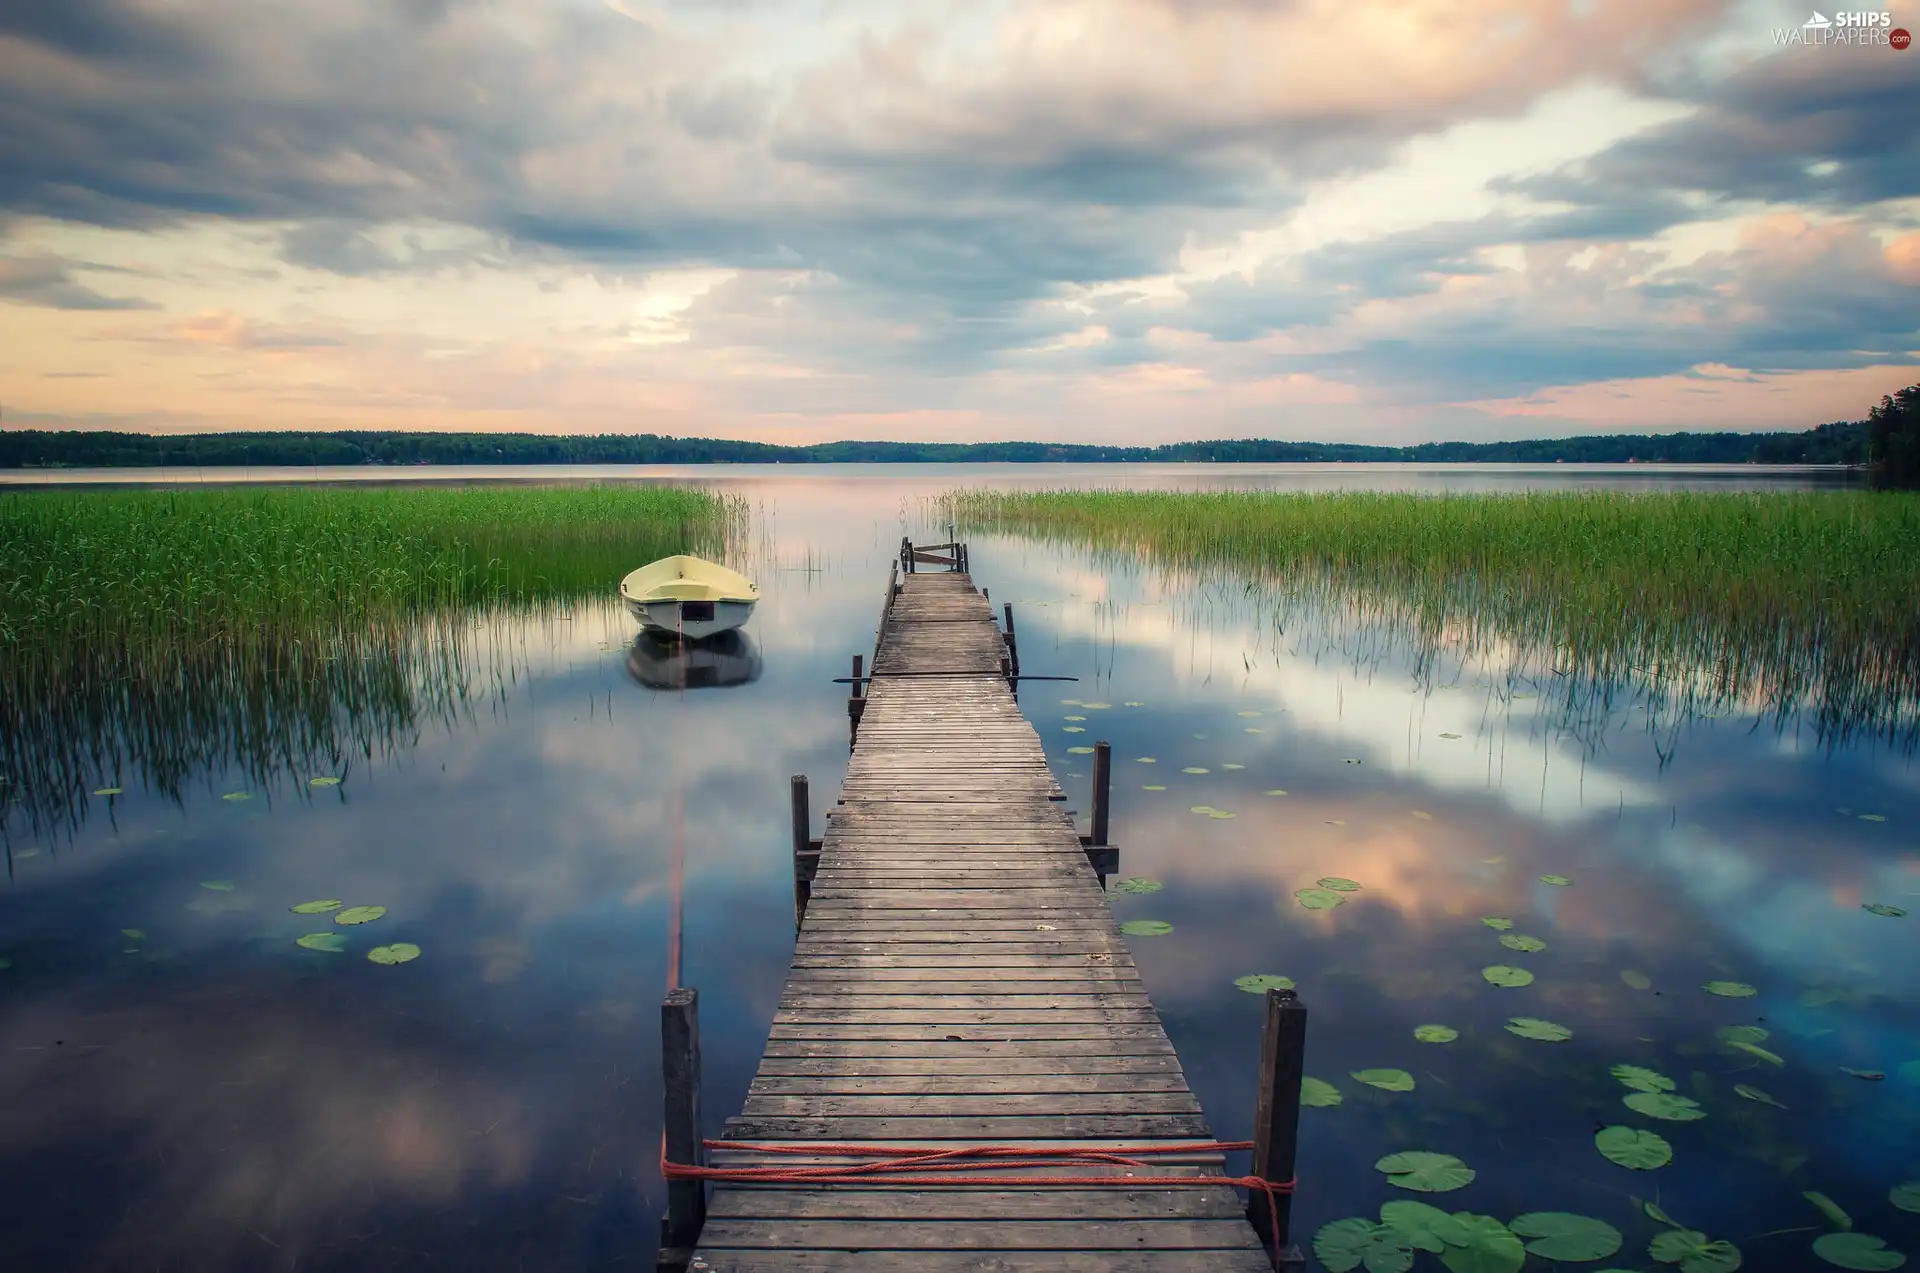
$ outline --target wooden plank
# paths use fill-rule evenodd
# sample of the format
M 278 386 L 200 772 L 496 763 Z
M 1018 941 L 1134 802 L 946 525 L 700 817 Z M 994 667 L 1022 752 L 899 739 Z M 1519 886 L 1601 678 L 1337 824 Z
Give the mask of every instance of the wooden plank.
M 979 1248 L 962 1251 L 910 1250 L 749 1250 L 701 1248 L 705 1273 L 902 1273 L 1273 1273 L 1268 1256 L 1257 1249 L 1113 1250 L 1041 1251 Z
M 811 1118 L 945 1117 L 974 1119 L 991 1117 L 1099 1115 L 1199 1114 L 1199 1104 L 1190 1091 L 1126 1092 L 981 1093 L 845 1094 L 749 1094 L 741 1111 L 744 1118 L 806 1117 Z
M 1188 1092 L 1182 1073 L 1164 1068 L 1143 1073 L 1056 1073 L 896 1074 L 884 1075 L 833 1073 L 806 1075 L 775 1075 L 762 1072 L 749 1087 L 750 1096 L 911 1095 L 979 1095 L 992 1094 Z
M 785 1219 L 772 1223 L 743 1222 L 729 1218 L 709 1220 L 707 1242 L 722 1248 L 918 1251 L 993 1248 L 1039 1251 L 1081 1251 L 1091 1249 L 1150 1251 L 1260 1249 L 1245 1220 L 1203 1219 L 1140 1220 L 1128 1223 L 1105 1220 L 1025 1220 L 997 1218 L 991 1222 L 929 1222 L 916 1218 L 868 1219 L 855 1223 L 832 1220 Z
M 1239 1216 L 1242 1208 L 1229 1189 L 1196 1187 L 1148 1190 L 1066 1188 L 1042 1190 L 875 1189 L 857 1188 L 821 1192 L 793 1189 L 769 1189 L 729 1193 L 708 1212 L 711 1218 L 847 1219 L 900 1219 L 904 1213 L 921 1221 L 977 1221 L 981 1218 L 1096 1220 L 1230 1219 Z
M 772 1139 L 819 1140 L 837 1143 L 905 1139 L 983 1138 L 992 1142 L 1080 1137 L 1167 1137 L 1190 1136 L 1202 1141 L 1211 1135 L 1204 1118 L 1197 1114 L 1160 1114 L 1126 1115 L 1061 1115 L 946 1117 L 847 1117 L 825 1118 L 801 1116 L 734 1117 L 726 1122 L 726 1135 L 733 1139 Z

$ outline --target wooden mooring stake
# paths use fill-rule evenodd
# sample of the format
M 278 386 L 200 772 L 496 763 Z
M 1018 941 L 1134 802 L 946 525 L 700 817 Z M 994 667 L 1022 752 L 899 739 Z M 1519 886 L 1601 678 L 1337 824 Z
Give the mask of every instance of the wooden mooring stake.
M 1268 989 L 1266 996 L 1266 1012 L 1261 1051 L 1261 1066 L 1254 1128 L 1251 1175 L 1282 1184 L 1295 1179 L 1298 1127 L 1308 1009 L 1291 989 Z M 1288 1273 L 1305 1268 L 1304 1255 L 1289 1243 L 1291 1194 L 1279 1194 L 1272 1209 L 1264 1193 L 1255 1190 L 1249 1195 L 1247 1217 L 1275 1259 L 1275 1269 Z
M 850 749 L 857 741 L 858 730 L 867 702 L 863 692 L 863 656 L 856 654 L 852 656 L 852 675 L 850 693 L 847 706 L 849 721 L 849 741 Z
M 669 991 L 661 1003 L 661 1021 L 664 1091 L 663 1149 L 668 1162 L 705 1165 L 705 1154 L 700 1126 L 700 1081 L 701 1065 L 697 990 L 683 986 Z M 667 1181 L 667 1212 L 662 1218 L 657 1273 L 684 1273 L 690 1264 L 706 1218 L 706 1185 L 700 1180 Z
M 821 841 L 810 836 L 809 780 L 803 775 L 795 775 L 790 778 L 791 798 L 791 829 L 794 877 L 794 908 L 796 931 L 801 928 L 811 895 L 811 885 L 818 869 Z

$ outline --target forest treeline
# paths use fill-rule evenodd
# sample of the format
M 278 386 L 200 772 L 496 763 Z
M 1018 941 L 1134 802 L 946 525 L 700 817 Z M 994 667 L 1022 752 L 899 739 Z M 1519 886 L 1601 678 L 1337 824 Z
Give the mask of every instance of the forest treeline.
M 244 466 L 820 463 L 1082 462 L 1433 462 L 1779 464 L 1874 464 L 1893 485 L 1920 483 L 1920 384 L 1883 399 L 1863 421 L 1828 423 L 1800 433 L 1680 433 L 1656 435 L 1608 435 L 1502 442 L 1440 442 L 1405 447 L 1249 439 L 1134 447 L 1032 442 L 943 443 L 846 441 L 797 446 L 652 434 L 559 435 L 366 431 L 176 434 L 11 430 L 0 432 L 0 467 L 221 467 Z

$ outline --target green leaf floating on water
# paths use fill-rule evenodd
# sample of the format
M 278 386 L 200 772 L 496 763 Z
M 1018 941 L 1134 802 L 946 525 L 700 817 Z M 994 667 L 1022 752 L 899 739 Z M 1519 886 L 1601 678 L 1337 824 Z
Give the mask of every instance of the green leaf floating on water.
M 1203 775 L 1211 771 L 1205 767 L 1192 766 L 1181 769 L 1183 773 L 1194 775 Z
M 1610 1073 L 1630 1089 L 1647 1092 L 1672 1092 L 1678 1087 L 1674 1080 L 1644 1067 L 1627 1064 L 1616 1064 L 1610 1068 Z
M 123 793 L 123 789 L 119 787 L 104 787 L 99 789 L 95 789 L 91 794 L 95 796 L 115 796 Z
M 1362 886 L 1356 881 L 1339 877 L 1326 877 L 1317 881 L 1318 887 L 1342 893 L 1359 891 Z
M 1568 877 L 1560 875 L 1543 875 L 1538 878 L 1542 883 L 1558 887 L 1566 887 L 1571 885 L 1573 881 Z
M 1620 979 L 1631 989 L 1644 991 L 1651 988 L 1652 984 L 1651 978 L 1644 973 L 1634 969 L 1626 969 L 1619 973 Z
M 1441 732 L 1438 736 L 1444 739 L 1449 739 L 1456 740 L 1462 737 L 1460 734 L 1451 732 Z
M 1757 993 L 1757 989 L 1750 984 L 1731 981 L 1718 980 L 1703 984 L 1703 988 L 1707 993 L 1722 997 L 1735 998 L 1751 997 Z
M 1649 1245 L 1649 1254 L 1656 1262 L 1679 1265 L 1682 1273 L 1731 1273 L 1741 1267 L 1742 1257 L 1737 1247 L 1723 1240 L 1709 1241 L 1703 1232 L 1680 1229 L 1657 1235 Z
M 1079 746 L 1067 748 L 1068 754 L 1080 755 L 1093 754 L 1095 749 L 1091 747 Z
M 1593 1136 L 1596 1147 L 1610 1162 L 1634 1170 L 1652 1170 L 1666 1165 L 1672 1161 L 1672 1146 L 1655 1132 L 1615 1124 L 1602 1129 Z
M 1300 1105 L 1307 1107 L 1331 1107 L 1340 1105 L 1344 1097 L 1331 1082 L 1305 1075 L 1302 1079 Z
M 1851 1230 L 1853 1226 L 1852 1218 L 1829 1197 L 1817 1191 L 1803 1191 L 1803 1197 L 1818 1210 L 1839 1230 L 1844 1231 Z
M 296 944 L 304 948 L 320 951 L 336 953 L 345 950 L 346 940 L 345 935 L 330 931 L 306 934 L 296 939 Z
M 1409 1072 L 1400 1069 L 1384 1068 L 1358 1070 L 1351 1073 L 1351 1077 L 1364 1084 L 1386 1091 L 1401 1092 L 1415 1090 L 1415 1080 Z
M 1510 919 L 1499 917 L 1482 917 L 1481 922 L 1489 928 L 1497 930 L 1511 930 L 1514 926 L 1514 922 Z
M 1507 933 L 1498 938 L 1502 945 L 1513 950 L 1526 953 L 1534 953 L 1545 949 L 1547 944 L 1544 940 L 1532 936 Z
M 377 920 L 387 913 L 386 906 L 352 906 L 335 914 L 335 922 L 344 925 L 359 925 Z
M 419 946 L 409 943 L 396 943 L 377 947 L 370 950 L 367 955 L 368 960 L 383 965 L 393 965 L 409 962 L 419 957 L 421 952 Z
M 342 780 L 336 776 L 317 776 L 309 779 L 309 785 L 316 787 L 330 787 L 340 785 Z
M 1453 1042 L 1459 1037 L 1459 1032 L 1454 1028 L 1440 1024 L 1424 1024 L 1416 1027 L 1413 1033 L 1415 1039 L 1423 1043 L 1442 1044 Z
M 1403 1246 L 1396 1231 L 1389 1226 L 1356 1217 L 1331 1222 L 1316 1232 L 1313 1241 L 1314 1254 L 1330 1273 L 1349 1273 L 1364 1263 L 1369 1273 L 1404 1273 L 1412 1265 L 1412 1251 Z
M 1608 1257 L 1620 1249 L 1624 1237 L 1619 1230 L 1602 1221 L 1581 1215 L 1559 1212 L 1535 1212 L 1521 1215 L 1509 1222 L 1509 1229 L 1520 1237 L 1534 1239 L 1526 1244 L 1526 1250 L 1547 1260 L 1562 1261 L 1593 1261 Z
M 1741 1024 L 1721 1027 L 1715 1031 L 1715 1038 L 1721 1042 L 1731 1044 L 1737 1041 L 1755 1044 L 1765 1042 L 1770 1036 L 1770 1032 L 1763 1027 Z
M 1706 1116 L 1696 1100 L 1670 1093 L 1635 1091 L 1624 1097 L 1622 1102 L 1630 1108 L 1649 1117 L 1670 1121 L 1691 1121 L 1701 1119 Z
M 1083 733 L 1087 731 L 1084 727 L 1076 725 L 1064 726 L 1062 732 L 1073 733 Z
M 1462 1212 L 1455 1215 L 1465 1229 L 1465 1241 L 1458 1245 L 1450 1245 L 1440 1255 L 1441 1261 L 1451 1273 L 1517 1273 L 1525 1262 L 1526 1251 L 1519 1238 L 1495 1218 Z
M 1344 904 L 1346 900 L 1342 894 L 1331 890 L 1320 888 L 1309 888 L 1296 891 L 1296 899 L 1301 906 L 1309 910 L 1329 910 Z
M 1136 758 L 1136 763 L 1145 763 L 1150 764 L 1157 763 L 1157 758 L 1150 756 L 1142 756 Z
M 1129 877 L 1119 881 L 1112 886 L 1115 892 L 1133 895 L 1145 895 L 1162 891 L 1163 885 L 1161 881 L 1146 877 Z
M 1272 989 L 1290 990 L 1295 988 L 1295 982 L 1289 977 L 1272 974 L 1252 974 L 1236 978 L 1233 984 L 1242 991 L 1264 995 L 1267 990 Z
M 1383 1203 L 1380 1208 L 1381 1223 L 1393 1229 L 1404 1244 L 1419 1250 L 1441 1255 L 1448 1246 L 1465 1246 L 1469 1240 L 1469 1229 L 1462 1220 L 1426 1203 L 1413 1200 L 1394 1200 Z
M 1784 1059 L 1774 1052 L 1737 1038 L 1731 1038 L 1725 1041 L 1727 1046 L 1778 1067 L 1784 1067 Z
M 1268 796 L 1285 796 L 1289 793 L 1283 789 L 1266 789 L 1261 794 Z
M 240 802 L 245 801 L 251 798 L 250 793 L 243 791 L 236 791 L 224 794 L 220 797 L 223 801 L 232 802 Z
M 1214 811 L 1212 806 L 1204 804 L 1189 806 L 1189 812 L 1204 815 L 1212 813 Z
M 1874 1273 L 1901 1268 L 1906 1262 L 1906 1256 L 1900 1252 L 1887 1249 L 1885 1241 L 1878 1237 L 1859 1233 L 1844 1232 L 1827 1234 L 1813 1241 L 1813 1252 L 1823 1260 L 1844 1269 L 1869 1271 Z
M 1861 908 L 1871 913 L 1880 916 L 1897 918 L 1906 916 L 1908 912 L 1897 906 L 1881 903 L 1865 903 Z
M 1376 1161 L 1375 1168 L 1387 1174 L 1389 1184 L 1419 1192 L 1447 1192 L 1464 1187 L 1474 1179 L 1476 1173 L 1454 1156 L 1428 1151 L 1407 1151 L 1386 1156 Z
M 1845 1066 L 1839 1066 L 1840 1070 L 1849 1075 L 1863 1080 L 1876 1082 L 1883 1081 L 1886 1077 L 1884 1072 L 1876 1070 L 1866 1070 Z
M 1781 1109 L 1787 1109 L 1785 1105 L 1761 1089 L 1745 1084 L 1736 1084 L 1733 1089 L 1736 1094 L 1747 1100 Z
M 1889 1192 L 1889 1200 L 1897 1209 L 1920 1214 L 1920 1181 L 1911 1181 L 1896 1186 Z
M 290 912 L 298 914 L 317 914 L 330 912 L 340 909 L 344 903 L 338 899 L 324 899 L 300 903 L 290 907 Z
M 1509 1032 L 1523 1038 L 1540 1041 L 1555 1042 L 1564 1041 L 1572 1037 L 1573 1031 L 1569 1028 L 1547 1020 L 1528 1017 L 1517 1017 L 1510 1020 L 1504 1028 Z
M 1237 817 L 1236 813 L 1229 811 L 1217 809 L 1213 809 L 1208 812 L 1208 816 L 1213 819 L 1219 820 L 1232 819 Z
M 1494 965 L 1482 969 L 1482 975 L 1485 980 L 1496 986 L 1515 988 L 1530 985 L 1534 980 L 1534 975 L 1530 970 L 1504 965 Z
M 1165 935 L 1173 931 L 1173 926 L 1169 922 L 1158 920 L 1131 920 L 1120 925 L 1120 931 L 1126 936 L 1158 936 Z
M 1143 790 L 1148 791 L 1163 791 L 1167 790 L 1166 785 L 1153 784 L 1143 785 Z
M 219 892 L 232 892 L 236 886 L 231 881 L 223 880 L 202 881 L 200 887 L 207 890 Z

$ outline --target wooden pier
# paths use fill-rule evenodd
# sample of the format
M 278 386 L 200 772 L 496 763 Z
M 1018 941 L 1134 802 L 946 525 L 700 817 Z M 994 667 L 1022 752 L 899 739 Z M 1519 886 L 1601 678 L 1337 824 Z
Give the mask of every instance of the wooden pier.
M 742 1110 L 707 1148 L 698 1139 L 696 996 L 677 989 L 664 1006 L 668 1074 L 666 1151 L 671 1161 L 718 1167 L 790 1167 L 871 1160 L 872 1149 L 990 1145 L 1042 1149 L 1211 1144 L 1214 1139 L 1108 907 L 1103 882 L 1118 853 L 1107 844 L 1103 763 L 1092 835 L 1075 830 L 1035 729 L 1020 713 L 1011 646 L 958 543 L 931 550 L 904 544 L 885 596 L 869 677 L 856 664 L 849 709 L 855 744 L 841 796 L 816 840 L 809 835 L 805 780 L 795 778 L 796 951 L 763 1058 Z M 1097 1162 L 1026 1169 L 1021 1187 L 958 1185 L 675 1181 L 664 1230 L 661 1267 L 728 1273 L 843 1269 L 885 1271 L 1151 1270 L 1262 1273 L 1273 1268 L 1265 1194 L 1246 1202 L 1228 1185 L 1128 1187 L 1126 1177 L 1223 1177 L 1224 1155 L 1205 1148 L 1137 1167 Z M 1305 1011 L 1288 992 L 1270 995 L 1253 1174 L 1290 1180 Z

